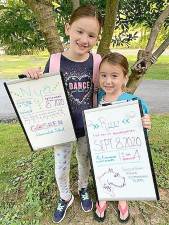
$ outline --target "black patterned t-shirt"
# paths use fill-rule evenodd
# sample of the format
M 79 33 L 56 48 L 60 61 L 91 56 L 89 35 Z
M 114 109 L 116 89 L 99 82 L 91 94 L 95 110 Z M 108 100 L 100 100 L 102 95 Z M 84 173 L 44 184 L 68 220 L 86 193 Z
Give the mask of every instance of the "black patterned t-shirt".
M 93 65 L 93 58 L 92 54 L 89 54 L 89 58 L 86 61 L 82 62 L 76 62 L 72 61 L 65 57 L 66 56 L 61 55 L 61 59 L 60 70 L 62 72 L 65 85 L 69 102 L 70 108 L 71 106 L 72 119 L 77 137 L 80 137 L 85 135 L 82 115 L 82 111 L 86 109 L 92 108 L 92 93 L 93 87 L 92 83 Z M 49 60 L 45 68 L 45 73 L 49 72 Z

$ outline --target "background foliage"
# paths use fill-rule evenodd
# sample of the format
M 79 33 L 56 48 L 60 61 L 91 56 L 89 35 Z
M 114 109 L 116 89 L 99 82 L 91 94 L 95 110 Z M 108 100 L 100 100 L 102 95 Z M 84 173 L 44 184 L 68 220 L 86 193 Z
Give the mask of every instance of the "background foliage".
M 7 53 L 12 54 L 29 54 L 36 50 L 44 50 L 46 44 L 41 32 L 40 31 L 35 16 L 27 6 L 20 0 L 14 1 L 7 1 L 7 4 L 5 5 L 1 3 L 0 16 L 0 45 L 5 47 Z M 169 2 L 169 0 L 139 0 L 141 1 L 133 0 L 120 0 L 115 29 L 112 41 L 112 46 L 127 46 L 129 47 L 132 40 L 137 40 L 138 36 L 138 32 L 140 27 L 151 28 L 153 24 L 157 18 L 164 9 Z M 60 0 L 59 5 L 53 4 L 53 9 L 54 15 L 56 19 L 56 24 L 58 28 L 59 33 L 64 43 L 68 41 L 64 33 L 64 26 L 68 19 L 72 11 L 72 5 L 71 1 L 65 0 Z M 81 0 L 79 4 L 92 4 L 97 5 L 104 19 L 105 14 L 105 10 L 106 0 L 103 1 L 99 0 L 90 1 L 92 0 Z M 163 41 L 169 33 L 169 19 L 165 21 L 161 38 Z M 130 28 L 134 28 L 133 30 Z
M 31 53 L 36 49 L 44 50 L 46 44 L 41 32 L 40 31 L 37 23 L 35 17 L 29 8 L 23 3 L 19 1 L 20 2 L 13 1 L 8 4 L 3 10 L 1 8 L 0 17 L 0 45 L 4 47 L 6 51 L 7 54 L 11 54 L 15 55 L 20 54 L 26 54 Z

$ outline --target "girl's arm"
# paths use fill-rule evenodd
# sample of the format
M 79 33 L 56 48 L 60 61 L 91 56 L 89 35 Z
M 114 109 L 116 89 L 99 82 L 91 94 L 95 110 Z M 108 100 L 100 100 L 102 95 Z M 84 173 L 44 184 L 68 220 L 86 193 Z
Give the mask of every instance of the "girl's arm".
M 151 128 L 151 118 L 149 114 L 145 114 L 142 118 L 142 123 L 144 128 L 146 128 L 150 130 Z

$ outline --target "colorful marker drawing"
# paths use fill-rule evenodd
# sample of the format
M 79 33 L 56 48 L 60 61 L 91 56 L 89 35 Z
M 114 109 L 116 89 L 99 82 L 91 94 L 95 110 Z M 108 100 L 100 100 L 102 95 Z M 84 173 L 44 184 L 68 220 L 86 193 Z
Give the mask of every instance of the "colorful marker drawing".
M 125 179 L 126 178 L 122 176 L 117 172 L 116 172 L 111 168 L 109 168 L 109 169 L 102 174 L 102 175 L 97 177 L 97 178 L 100 183 L 103 190 L 106 194 L 108 194 L 113 197 L 115 196 L 115 189 L 118 188 L 123 188 L 126 184 Z
M 140 160 L 141 157 L 139 151 L 137 150 L 130 152 L 122 152 L 120 153 L 120 157 L 122 161 L 131 161 Z

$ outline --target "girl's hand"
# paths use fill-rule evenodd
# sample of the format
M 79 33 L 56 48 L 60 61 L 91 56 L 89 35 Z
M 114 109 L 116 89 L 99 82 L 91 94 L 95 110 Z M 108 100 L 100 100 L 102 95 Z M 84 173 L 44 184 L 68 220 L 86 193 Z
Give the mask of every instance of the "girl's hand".
M 151 120 L 150 115 L 146 114 L 142 117 L 142 123 L 144 128 L 146 128 L 150 130 L 151 128 Z
M 24 74 L 29 78 L 36 79 L 40 79 L 38 78 L 42 77 L 43 72 L 40 67 L 38 68 L 33 68 L 28 70 L 23 73 Z

